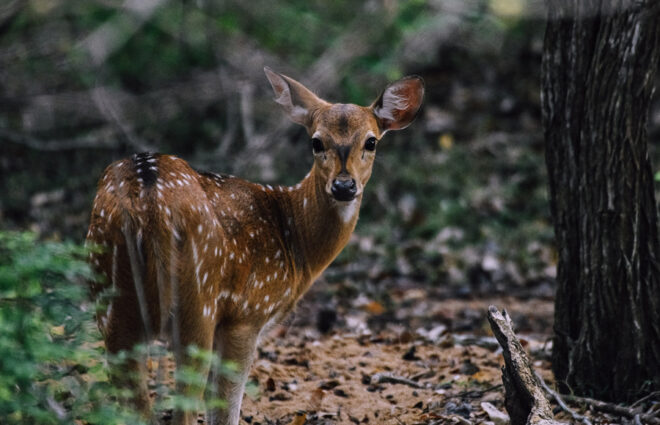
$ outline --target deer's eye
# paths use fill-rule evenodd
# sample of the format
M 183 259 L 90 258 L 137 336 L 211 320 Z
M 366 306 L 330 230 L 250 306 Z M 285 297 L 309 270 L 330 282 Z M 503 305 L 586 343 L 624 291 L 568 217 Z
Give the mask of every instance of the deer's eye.
M 324 151 L 325 149 L 321 140 L 317 138 L 312 138 L 311 143 L 312 141 L 312 148 L 314 153 L 319 153 Z
M 364 148 L 369 151 L 374 151 L 376 147 L 376 143 L 377 141 L 375 137 L 371 137 L 366 140 Z

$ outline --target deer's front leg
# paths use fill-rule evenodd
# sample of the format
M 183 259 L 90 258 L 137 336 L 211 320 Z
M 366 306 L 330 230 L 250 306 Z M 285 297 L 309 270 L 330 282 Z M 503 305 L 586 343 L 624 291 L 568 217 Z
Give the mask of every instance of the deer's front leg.
M 244 324 L 235 324 L 235 325 L 219 327 L 216 333 L 214 346 L 223 362 L 233 362 L 236 366 L 236 372 L 230 375 L 224 374 L 211 374 L 209 383 L 212 390 L 211 394 L 226 403 L 226 408 L 210 409 L 208 413 L 208 425 L 238 425 L 240 417 L 240 411 L 245 387 L 253 360 L 260 329 L 252 325 Z

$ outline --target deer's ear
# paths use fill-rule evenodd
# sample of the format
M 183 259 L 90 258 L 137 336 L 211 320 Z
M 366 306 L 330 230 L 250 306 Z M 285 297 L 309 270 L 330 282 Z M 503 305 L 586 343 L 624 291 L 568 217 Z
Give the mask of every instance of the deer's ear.
M 313 111 L 326 104 L 326 102 L 319 98 L 302 84 L 291 78 L 273 71 L 269 67 L 264 67 L 264 71 L 273 89 L 276 96 L 274 100 L 281 105 L 292 121 L 307 127 L 311 124 L 311 116 Z
M 425 89 L 423 79 L 418 76 L 409 76 L 401 79 L 388 85 L 381 95 L 371 106 L 374 114 L 378 120 L 380 128 L 384 132 L 391 130 L 398 130 L 407 127 L 415 118 L 422 104 Z

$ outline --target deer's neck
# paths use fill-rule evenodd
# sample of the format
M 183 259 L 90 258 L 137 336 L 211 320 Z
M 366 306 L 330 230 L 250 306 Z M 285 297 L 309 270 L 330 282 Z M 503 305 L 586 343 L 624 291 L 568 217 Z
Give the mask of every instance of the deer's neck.
M 294 251 L 298 268 L 302 269 L 311 283 L 332 261 L 346 245 L 354 229 L 357 222 L 361 200 L 361 195 L 350 202 L 337 202 L 324 190 L 324 182 L 315 175 L 314 168 L 308 176 L 290 192 L 286 193 L 286 200 L 282 205 L 294 219 L 292 233 L 292 247 Z

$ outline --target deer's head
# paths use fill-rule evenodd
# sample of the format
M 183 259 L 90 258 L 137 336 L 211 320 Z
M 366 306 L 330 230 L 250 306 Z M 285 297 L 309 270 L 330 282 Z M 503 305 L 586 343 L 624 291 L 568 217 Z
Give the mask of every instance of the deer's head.
M 352 104 L 330 103 L 321 99 L 294 79 L 265 68 L 265 72 L 275 92 L 275 101 L 284 108 L 291 120 L 305 127 L 310 137 L 310 143 L 314 158 L 313 172 L 325 182 L 325 192 L 339 202 L 349 202 L 360 196 L 366 183 L 370 177 L 377 146 L 382 137 L 387 131 L 403 129 L 413 121 L 422 103 L 424 92 L 424 84 L 422 78 L 415 76 L 408 76 L 388 85 L 376 101 L 367 107 Z

